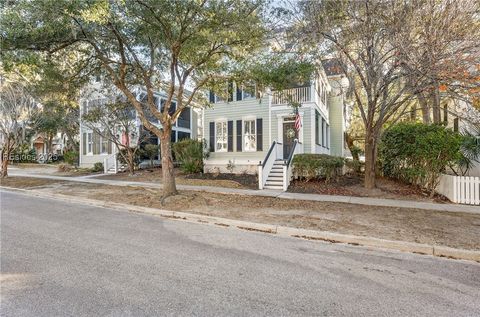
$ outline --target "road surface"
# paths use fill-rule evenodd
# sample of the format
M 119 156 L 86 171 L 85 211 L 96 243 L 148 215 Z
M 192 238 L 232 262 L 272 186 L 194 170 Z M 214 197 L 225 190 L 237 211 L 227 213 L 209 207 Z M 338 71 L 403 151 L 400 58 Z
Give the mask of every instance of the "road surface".
M 1 195 L 1 316 L 142 316 L 146 315 L 247 316 L 472 316 L 480 316 L 480 264 L 413 254 L 375 250 L 359 247 L 271 236 L 266 234 L 171 220 L 144 215 L 32 197 L 2 190 Z

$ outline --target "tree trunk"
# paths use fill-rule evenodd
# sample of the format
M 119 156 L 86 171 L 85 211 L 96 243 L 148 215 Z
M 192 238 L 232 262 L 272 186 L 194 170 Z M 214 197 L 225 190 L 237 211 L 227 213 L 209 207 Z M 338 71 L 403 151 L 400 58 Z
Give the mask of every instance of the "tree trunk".
M 430 114 L 429 108 L 427 100 L 422 93 L 419 93 L 418 95 L 418 99 L 420 106 L 422 114 L 423 123 L 425 124 L 429 124 L 431 123 Z
M 163 198 L 169 197 L 177 194 L 177 191 L 175 181 L 173 160 L 171 148 L 171 137 L 172 129 L 171 125 L 163 124 L 163 133 L 161 137 L 161 157 L 163 181 Z
M 365 141 L 365 168 L 364 187 L 368 189 L 373 189 L 376 185 L 376 169 L 377 147 L 377 139 L 375 135 L 367 134 Z
M 432 94 L 432 109 L 433 119 L 433 123 L 438 124 L 442 123 L 441 122 L 441 117 L 440 98 L 440 93 L 438 85 L 436 85 Z
M 1 155 L 0 159 L 1 163 L 0 178 L 4 178 L 8 177 L 8 163 L 9 153 L 4 152 L 6 151 L 1 151 Z M 7 144 L 6 146 L 8 146 Z
M 129 149 L 128 156 L 128 162 L 129 173 L 130 175 L 134 175 L 135 173 L 135 154 L 131 148 L 127 148 Z

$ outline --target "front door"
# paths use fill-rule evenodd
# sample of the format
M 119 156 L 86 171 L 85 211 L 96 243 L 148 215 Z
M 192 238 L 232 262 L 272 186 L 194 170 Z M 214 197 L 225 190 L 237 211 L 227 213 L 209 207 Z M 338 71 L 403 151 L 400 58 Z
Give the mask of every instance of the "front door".
M 294 119 L 285 119 L 283 123 L 283 157 L 284 159 L 288 159 L 288 157 L 292 149 L 295 139 L 298 139 L 298 132 L 295 128 L 295 126 Z

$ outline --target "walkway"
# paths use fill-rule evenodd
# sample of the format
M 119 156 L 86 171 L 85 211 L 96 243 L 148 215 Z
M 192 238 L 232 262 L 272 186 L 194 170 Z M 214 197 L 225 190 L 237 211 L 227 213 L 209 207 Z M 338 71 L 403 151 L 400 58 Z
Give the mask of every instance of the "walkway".
M 436 203 L 401 200 L 385 199 L 365 197 L 341 196 L 331 195 L 309 194 L 283 192 L 271 190 L 262 190 L 240 189 L 219 187 L 207 186 L 177 185 L 178 190 L 203 191 L 224 194 L 233 194 L 257 196 L 274 197 L 284 199 L 293 199 L 311 201 L 331 202 L 356 204 L 387 207 L 410 208 L 441 211 L 475 213 L 480 215 L 480 207 L 476 206 L 461 205 L 448 203 L 444 204 Z M 47 175 L 12 172 L 8 174 L 11 176 L 39 178 L 66 181 L 85 183 L 119 186 L 129 186 L 149 188 L 161 188 L 161 183 L 125 181 L 101 179 L 81 177 L 71 177 Z

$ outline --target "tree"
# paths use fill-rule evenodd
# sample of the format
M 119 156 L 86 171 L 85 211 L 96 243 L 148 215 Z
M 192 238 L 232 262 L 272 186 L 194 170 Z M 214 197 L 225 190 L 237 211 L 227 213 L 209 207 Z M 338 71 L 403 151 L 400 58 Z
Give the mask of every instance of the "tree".
M 365 128 L 365 188 L 375 188 L 376 163 L 378 143 L 384 124 L 389 121 L 394 122 L 404 114 L 413 95 L 422 90 L 421 82 L 423 75 L 415 70 L 403 67 L 412 43 L 406 21 L 415 18 L 415 11 L 411 2 L 358 0 L 360 1 L 315 1 L 305 2 L 303 8 L 304 23 L 301 25 L 306 38 L 310 45 L 317 49 L 322 45 L 327 46 L 336 53 L 340 61 L 339 66 L 350 81 L 351 91 Z
M 88 113 L 82 115 L 82 120 L 83 124 L 92 130 L 96 134 L 109 142 L 108 147 L 113 143 L 116 147 L 118 155 L 127 163 L 130 175 L 134 175 L 137 162 L 136 157 L 140 147 L 141 137 L 137 129 L 135 119 L 135 112 L 131 105 L 122 98 L 114 98 L 102 104 L 89 108 Z
M 467 96 L 472 90 L 480 88 L 480 82 L 475 68 L 480 64 L 480 18 L 477 14 L 480 10 L 480 3 L 475 0 L 464 0 L 460 1 L 450 0 L 426 0 L 415 3 L 415 18 L 404 21 L 411 33 L 409 37 L 412 41 L 410 50 L 406 53 L 408 57 L 405 61 L 404 67 L 412 68 L 423 74 L 424 89 L 417 94 L 422 113 L 423 123 L 441 123 L 441 95 L 446 95 L 464 100 L 470 100 Z
M 214 79 L 225 78 L 231 66 L 248 57 L 262 42 L 264 31 L 261 10 L 264 4 L 264 0 L 228 0 L 178 1 L 168 0 L 96 1 L 45 0 L 35 2 L 24 0 L 9 3 L 4 12 L 2 25 L 7 26 L 2 34 L 4 46 L 9 49 L 44 50 L 57 52 L 74 47 L 83 51 L 88 59 L 97 64 L 123 94 L 136 110 L 144 127 L 154 133 L 161 141 L 161 147 L 164 197 L 176 194 L 170 137 L 173 125 L 182 111 L 198 98 L 199 91 Z M 164 89 L 168 97 L 164 108 L 161 112 L 154 103 L 154 90 Z M 137 100 L 134 91 L 135 85 L 140 85 L 148 92 L 145 106 Z M 147 110 L 160 122 L 161 128 L 146 117 Z M 175 111 L 170 111 L 170 105 L 175 99 L 177 107 Z
M 4 178 L 8 176 L 8 164 L 12 154 L 23 142 L 23 134 L 30 123 L 30 119 L 36 107 L 36 103 L 23 86 L 17 82 L 12 82 L 4 77 L 0 77 L 0 156 L 1 166 L 0 177 Z

